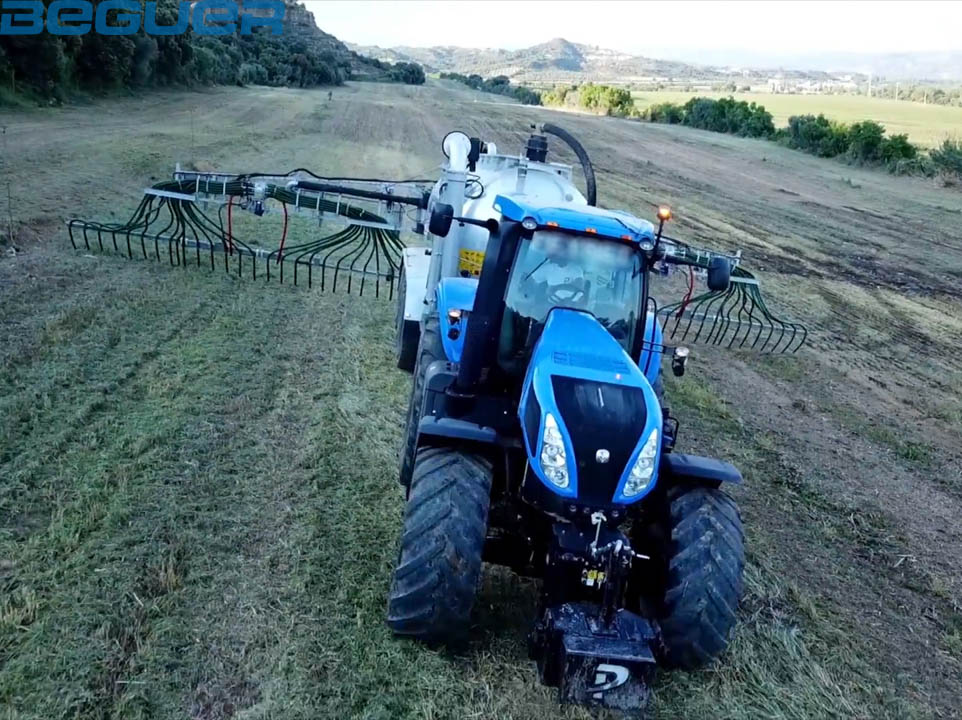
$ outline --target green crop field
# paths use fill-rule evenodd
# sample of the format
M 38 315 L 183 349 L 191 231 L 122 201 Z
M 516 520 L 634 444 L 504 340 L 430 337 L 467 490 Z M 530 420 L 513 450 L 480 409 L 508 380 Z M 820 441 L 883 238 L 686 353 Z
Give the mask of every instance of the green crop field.
M 842 165 L 765 142 L 684 128 L 524 107 L 460 88 L 361 83 L 329 89 L 223 88 L 201 92 L 168 91 L 44 111 L 1 112 L 3 167 L 13 181 L 0 195 L 0 224 L 15 223 L 15 239 L 0 246 L 0 719 L 28 720 L 594 719 L 591 709 L 558 706 L 555 690 L 541 686 L 525 645 L 538 600 L 538 582 L 486 566 L 466 650 L 455 655 L 392 637 L 383 619 L 405 501 L 396 476 L 411 376 L 394 368 L 394 303 L 245 278 L 70 248 L 63 220 L 75 216 L 125 221 L 148 185 L 168 177 L 176 162 L 234 172 L 281 171 L 302 166 L 327 175 L 422 178 L 440 164 L 439 140 L 452 128 L 477 134 L 511 154 L 522 148 L 533 122 L 558 122 L 580 139 L 596 164 L 599 203 L 649 216 L 661 201 L 675 208 L 672 235 L 707 247 L 742 250 L 773 308 L 810 326 L 811 344 L 790 358 L 694 345 L 685 378 L 668 377 L 667 396 L 681 424 L 679 450 L 721 457 L 741 468 L 746 482 L 733 488 L 747 528 L 745 592 L 730 649 L 716 664 L 697 673 L 661 672 L 655 685 L 658 718 L 694 720 L 891 720 L 958 717 L 962 685 L 962 294 L 962 192 L 926 180 Z M 261 219 L 245 213 L 236 226 L 266 243 L 279 239 L 281 215 L 277 206 Z M 574 161 L 552 142 L 550 160 Z M 300 233 L 317 225 L 293 215 Z
M 801 95 L 754 93 L 733 93 L 668 91 L 637 91 L 632 94 L 639 110 L 661 102 L 685 103 L 692 97 L 727 97 L 731 95 L 740 100 L 759 103 L 772 113 L 776 127 L 786 126 L 789 116 L 805 114 L 823 114 L 830 119 L 848 123 L 866 120 L 874 120 L 884 125 L 889 134 L 907 133 L 910 140 L 922 146 L 929 147 L 937 145 L 946 137 L 962 137 L 962 108 L 850 95 Z

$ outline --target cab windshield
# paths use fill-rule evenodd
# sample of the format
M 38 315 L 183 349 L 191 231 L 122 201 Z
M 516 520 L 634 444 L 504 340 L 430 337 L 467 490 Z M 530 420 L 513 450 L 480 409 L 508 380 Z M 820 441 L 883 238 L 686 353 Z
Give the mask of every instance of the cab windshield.
M 631 348 L 642 289 L 642 260 L 640 254 L 627 244 L 542 229 L 531 238 L 523 238 L 509 278 L 499 345 L 499 361 L 503 368 L 513 374 L 523 373 L 534 344 L 539 336 L 549 311 L 557 306 L 590 312 L 628 352 Z

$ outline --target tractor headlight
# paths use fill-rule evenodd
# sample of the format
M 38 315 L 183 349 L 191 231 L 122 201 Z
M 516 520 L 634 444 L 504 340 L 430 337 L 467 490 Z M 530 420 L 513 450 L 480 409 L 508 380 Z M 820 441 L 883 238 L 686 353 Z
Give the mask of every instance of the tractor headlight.
M 548 480 L 559 488 L 566 488 L 569 484 L 569 476 L 567 467 L 566 456 L 563 439 L 558 426 L 552 415 L 548 413 L 545 417 L 545 423 L 540 460 L 543 473 Z
M 653 475 L 655 460 L 658 450 L 659 433 L 657 427 L 651 432 L 631 470 L 629 477 L 621 493 L 625 497 L 631 497 L 645 490 L 651 482 Z

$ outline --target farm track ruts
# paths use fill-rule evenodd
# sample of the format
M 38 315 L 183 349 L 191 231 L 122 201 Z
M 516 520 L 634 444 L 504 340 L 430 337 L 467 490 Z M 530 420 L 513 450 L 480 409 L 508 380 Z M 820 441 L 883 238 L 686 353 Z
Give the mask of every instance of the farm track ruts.
M 381 620 L 401 509 L 394 464 L 409 379 L 391 368 L 391 306 L 385 301 L 346 299 L 70 251 L 60 221 L 72 213 L 120 220 L 136 204 L 140 190 L 179 161 L 239 170 L 309 167 L 323 173 L 394 177 L 432 176 L 443 132 L 464 128 L 513 152 L 524 143 L 530 122 L 550 120 L 571 128 L 596 160 L 601 203 L 641 213 L 669 201 L 679 217 L 670 233 L 699 244 L 743 250 L 772 304 L 812 327 L 812 347 L 785 361 L 696 348 L 689 376 L 671 386 L 685 449 L 730 458 L 749 480 L 737 493 L 746 513 L 750 558 L 747 597 L 731 654 L 708 674 L 664 674 L 657 687 L 663 717 L 957 717 L 962 688 L 962 592 L 958 577 L 962 538 L 956 519 L 962 514 L 962 363 L 959 359 L 962 194 L 908 178 L 897 178 L 739 138 L 524 108 L 454 89 L 361 85 L 324 92 L 257 89 L 175 93 L 4 118 L 10 143 L 25 150 L 4 162 L 17 176 L 16 218 L 27 223 L 17 256 L 0 258 L 0 402 L 19 413 L 0 420 L 0 509 L 0 602 L 17 627 L 0 625 L 0 697 L 23 716 L 95 715 L 220 718 L 242 711 L 253 717 L 539 717 L 559 713 L 551 691 L 538 686 L 523 643 L 536 587 L 499 571 L 487 572 L 470 649 L 452 659 L 391 639 Z M 571 162 L 571 155 L 552 143 L 553 159 Z M 560 717 L 587 717 L 566 707 Z

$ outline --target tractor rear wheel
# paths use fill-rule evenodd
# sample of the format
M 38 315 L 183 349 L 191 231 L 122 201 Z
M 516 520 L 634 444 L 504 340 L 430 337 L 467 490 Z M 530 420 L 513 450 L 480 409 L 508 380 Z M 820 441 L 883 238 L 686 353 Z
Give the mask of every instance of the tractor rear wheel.
M 394 633 L 418 638 L 427 642 L 455 645 L 464 639 L 481 574 L 483 545 L 485 541 L 493 471 L 491 461 L 481 454 L 445 447 L 422 447 L 417 454 L 410 493 L 405 512 L 398 563 L 393 576 L 389 597 L 387 621 Z
M 671 667 L 692 670 L 703 666 L 726 650 L 730 633 L 736 621 L 736 610 L 743 590 L 744 542 L 741 520 L 735 501 L 720 489 L 701 486 L 671 488 L 668 493 L 670 536 L 663 612 L 659 621 L 662 637 L 662 662 Z
M 425 320 L 419 343 L 418 354 L 414 369 L 411 398 L 409 404 L 404 440 L 401 450 L 400 475 L 399 480 L 402 486 L 410 487 L 415 458 L 417 435 L 422 403 L 426 370 L 434 361 L 445 358 L 440 333 L 440 323 L 436 313 L 432 312 Z

